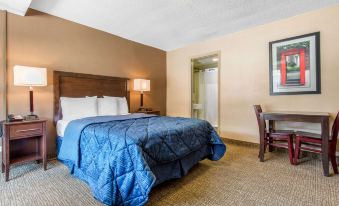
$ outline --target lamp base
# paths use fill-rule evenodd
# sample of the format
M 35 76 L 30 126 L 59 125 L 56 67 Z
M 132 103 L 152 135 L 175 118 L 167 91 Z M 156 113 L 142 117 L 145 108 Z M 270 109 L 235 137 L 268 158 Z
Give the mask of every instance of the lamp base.
M 38 115 L 32 114 L 26 116 L 25 115 L 24 120 L 29 121 L 34 120 L 38 120 L 39 119 Z
M 146 110 L 146 108 L 142 107 L 138 107 L 140 108 L 137 110 L 141 112 Z

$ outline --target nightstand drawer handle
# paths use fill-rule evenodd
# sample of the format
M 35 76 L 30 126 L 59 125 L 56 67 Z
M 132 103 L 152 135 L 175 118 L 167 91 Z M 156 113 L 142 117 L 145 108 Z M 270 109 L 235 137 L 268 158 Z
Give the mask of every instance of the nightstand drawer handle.
M 34 128 L 32 129 L 19 130 L 15 131 L 19 133 L 21 132 L 25 132 L 34 131 L 41 130 L 38 128 Z

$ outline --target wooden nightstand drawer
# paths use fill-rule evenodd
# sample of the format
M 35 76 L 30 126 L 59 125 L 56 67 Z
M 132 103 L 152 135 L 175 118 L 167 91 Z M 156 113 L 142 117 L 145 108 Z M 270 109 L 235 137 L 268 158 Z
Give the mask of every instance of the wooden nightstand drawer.
M 43 124 L 39 122 L 40 123 L 29 123 L 25 124 L 11 125 L 10 128 L 10 139 L 18 139 L 22 137 L 37 136 L 39 136 L 43 134 Z

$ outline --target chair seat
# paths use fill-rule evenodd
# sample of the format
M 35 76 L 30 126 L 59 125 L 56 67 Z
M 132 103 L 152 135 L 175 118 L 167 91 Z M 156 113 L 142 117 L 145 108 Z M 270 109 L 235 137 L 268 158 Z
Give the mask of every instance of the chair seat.
M 321 139 L 321 135 L 319 134 L 307 132 L 299 131 L 295 132 L 295 134 L 296 136 L 305 137 L 319 139 Z
M 302 143 L 300 147 L 301 150 L 304 151 L 309 151 L 317 153 L 321 153 L 321 144 L 310 144 Z
M 267 143 L 270 145 L 275 147 L 288 149 L 289 147 L 288 148 L 288 144 L 285 140 L 285 142 L 277 142 Z
M 273 130 L 269 133 L 274 134 L 289 135 L 293 135 L 294 133 L 294 131 L 292 130 Z
M 305 132 L 299 131 L 297 132 L 296 133 L 296 141 L 298 141 L 299 140 L 301 144 L 300 145 L 300 150 L 304 151 L 308 151 L 318 153 L 322 153 L 322 139 L 320 134 Z M 329 139 L 329 145 L 333 144 L 332 143 L 331 139 L 330 141 Z
M 274 138 L 282 139 L 286 139 L 290 137 L 294 134 L 294 131 L 290 130 L 274 130 L 270 132 L 267 132 L 267 136 Z

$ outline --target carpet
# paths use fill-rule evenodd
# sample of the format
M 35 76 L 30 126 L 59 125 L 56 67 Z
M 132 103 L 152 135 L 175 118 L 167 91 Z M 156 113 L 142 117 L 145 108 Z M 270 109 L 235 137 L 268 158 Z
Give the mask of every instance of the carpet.
M 221 161 L 214 162 L 205 160 L 196 165 L 184 178 L 163 183 L 152 190 L 147 206 L 174 205 L 186 206 L 191 205 L 244 205 L 248 206 L 255 205 L 339 205 L 339 175 L 328 177 L 322 175 L 321 160 L 313 156 L 308 156 L 302 159 L 302 163 L 297 166 L 290 165 L 287 153 L 283 151 L 267 153 L 263 164 L 257 160 L 258 150 L 256 146 L 229 143 L 226 155 Z M 48 205 L 102 205 L 93 198 L 86 184 L 70 175 L 66 167 L 55 160 L 48 162 L 48 171 L 43 171 L 42 166 L 34 163 L 15 166 L 10 171 L 10 181 L 6 183 L 2 174 L 0 178 L 0 205 L 12 206 L 31 205 L 37 206 Z

